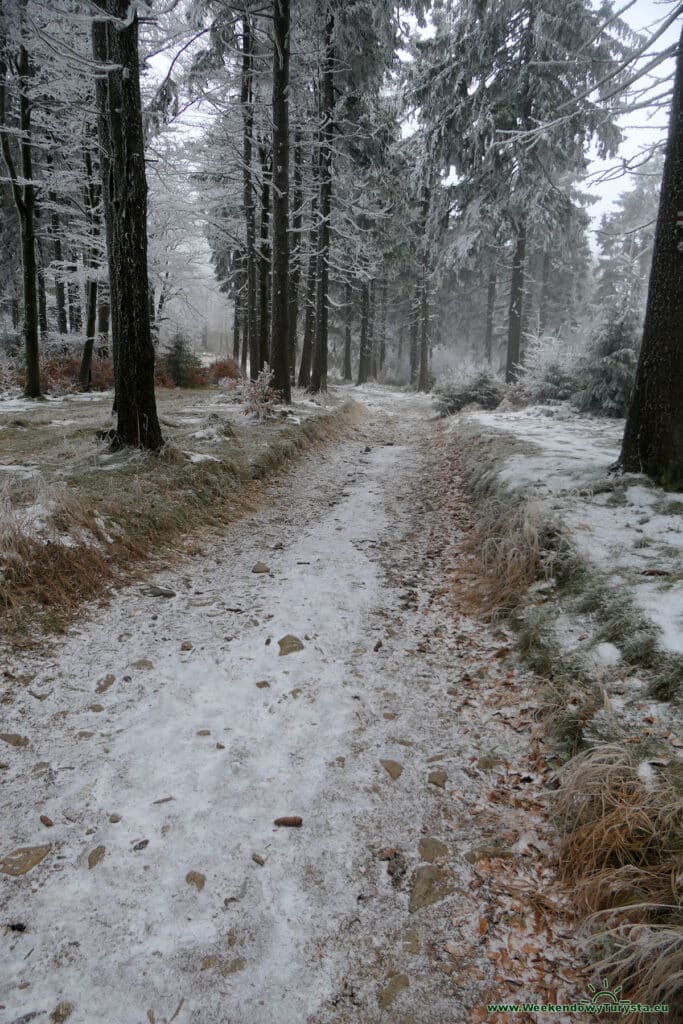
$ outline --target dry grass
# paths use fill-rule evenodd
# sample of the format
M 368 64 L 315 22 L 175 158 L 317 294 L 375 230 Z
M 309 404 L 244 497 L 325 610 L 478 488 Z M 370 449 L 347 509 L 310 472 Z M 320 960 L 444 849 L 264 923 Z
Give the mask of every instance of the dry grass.
M 194 463 L 177 444 L 169 443 L 157 456 L 126 451 L 111 457 L 95 445 L 72 438 L 54 442 L 46 455 L 39 437 L 39 455 L 32 459 L 56 471 L 49 483 L 42 477 L 19 480 L 2 496 L 3 519 L 0 528 L 0 629 L 4 640 L 16 648 L 38 644 L 45 630 L 62 632 L 80 609 L 153 566 L 153 559 L 181 556 L 196 548 L 201 531 L 217 531 L 255 509 L 264 492 L 262 482 L 306 450 L 338 439 L 354 427 L 363 411 L 351 402 L 331 413 L 322 412 L 298 425 L 278 423 L 240 428 L 240 439 L 228 423 L 214 425 L 205 417 L 202 426 L 216 430 L 220 439 L 211 441 L 211 458 Z M 47 522 L 39 532 L 31 529 L 30 512 L 39 505 Z
M 563 770 L 557 804 L 564 832 L 560 855 L 560 874 L 572 886 L 578 906 L 589 914 L 590 943 L 603 949 L 603 963 L 595 966 L 617 977 L 631 1000 L 650 1004 L 668 1002 L 675 1007 L 683 995 L 683 904 L 680 899 L 683 876 L 683 798 L 674 775 L 668 775 L 664 764 L 658 772 L 641 776 L 632 754 L 623 746 L 614 744 L 592 749 L 573 758 Z
M 514 505 L 488 502 L 478 515 L 475 526 L 464 538 L 460 546 L 464 561 L 461 566 L 463 572 L 467 598 L 471 608 L 475 608 L 481 614 L 494 618 L 510 613 L 526 595 L 530 586 L 537 581 L 551 578 L 555 555 L 552 546 L 557 535 L 541 518 L 534 506 L 530 504 Z

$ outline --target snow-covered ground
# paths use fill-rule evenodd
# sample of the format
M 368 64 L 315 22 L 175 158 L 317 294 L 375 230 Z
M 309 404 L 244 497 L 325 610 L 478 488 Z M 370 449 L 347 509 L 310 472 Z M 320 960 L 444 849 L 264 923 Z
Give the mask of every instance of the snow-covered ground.
M 220 538 L 205 537 L 206 553 L 125 591 L 71 632 L 50 655 L 15 657 L 6 666 L 0 742 L 3 824 L 0 857 L 3 914 L 0 1010 L 7 1022 L 65 1020 L 75 1024 L 177 1021 L 181 1024 L 446 1024 L 487 1019 L 486 1001 L 582 994 L 567 928 L 547 910 L 557 902 L 543 785 L 550 773 L 532 734 L 535 702 L 529 678 L 513 666 L 508 636 L 454 614 L 446 583 L 448 550 L 457 533 L 450 514 L 458 499 L 433 438 L 428 400 L 367 386 L 357 392 L 369 409 L 365 425 L 352 439 L 311 455 L 269 492 L 267 506 Z M 276 826 L 276 818 L 301 816 L 301 827 Z
M 643 476 L 629 475 L 623 478 L 624 486 L 615 488 L 615 478 L 607 475 L 619 456 L 624 422 L 580 416 L 565 406 L 538 406 L 514 412 L 477 412 L 469 414 L 475 422 L 508 432 L 538 447 L 536 453 L 511 455 L 502 468 L 499 476 L 508 486 L 534 499 L 566 527 L 577 550 L 612 578 L 621 591 L 629 593 L 658 628 L 660 647 L 674 653 L 683 653 L 683 495 L 668 494 L 655 487 Z

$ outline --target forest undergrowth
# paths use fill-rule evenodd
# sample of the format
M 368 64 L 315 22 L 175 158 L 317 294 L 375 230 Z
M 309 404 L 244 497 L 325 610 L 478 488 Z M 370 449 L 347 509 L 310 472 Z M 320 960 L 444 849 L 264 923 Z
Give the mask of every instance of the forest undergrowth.
M 228 404 L 215 409 L 216 392 L 173 392 L 159 400 L 167 441 L 160 454 L 108 451 L 105 441 L 97 441 L 94 429 L 106 398 L 94 402 L 38 406 L 28 414 L 4 413 L 0 439 L 0 462 L 13 471 L 1 474 L 0 506 L 3 512 L 0 534 L 0 637 L 14 649 L 42 644 L 50 634 L 61 633 L 89 603 L 107 602 L 107 593 L 170 561 L 200 553 L 212 530 L 219 530 L 255 510 L 263 496 L 264 484 L 287 464 L 313 448 L 334 442 L 350 431 L 363 415 L 361 407 L 352 402 L 331 403 L 327 406 L 305 403 L 290 414 L 246 422 L 239 408 Z
M 462 607 L 489 620 L 505 621 L 516 632 L 519 654 L 541 683 L 539 718 L 545 738 L 555 752 L 557 767 L 553 815 L 561 837 L 558 870 L 580 916 L 579 933 L 593 965 L 632 1001 L 650 1005 L 669 1003 L 668 1021 L 680 1021 L 683 989 L 683 912 L 680 905 L 681 853 L 683 838 L 683 766 L 672 728 L 683 691 L 683 657 L 659 649 L 655 627 L 623 589 L 578 553 L 567 530 L 542 504 L 507 486 L 499 475 L 504 462 L 514 455 L 533 453 L 533 444 L 480 424 L 462 421 L 445 436 L 454 468 L 472 505 L 471 525 L 457 551 L 458 599 Z M 616 664 L 602 664 L 596 652 L 614 644 L 622 655 Z M 635 1015 L 634 1020 L 653 1020 L 653 1014 Z

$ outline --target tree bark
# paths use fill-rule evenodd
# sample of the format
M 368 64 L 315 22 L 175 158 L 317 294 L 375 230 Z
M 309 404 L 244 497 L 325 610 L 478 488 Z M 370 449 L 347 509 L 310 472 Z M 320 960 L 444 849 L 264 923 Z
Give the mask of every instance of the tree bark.
M 92 382 L 92 360 L 96 334 L 98 281 L 96 277 L 92 276 L 88 279 L 86 290 L 86 336 L 79 373 L 79 383 L 83 389 L 89 389 Z
M 97 78 L 96 93 L 99 116 L 100 164 L 102 179 L 109 268 L 117 423 L 115 444 L 158 450 L 163 442 L 157 415 L 154 385 L 154 354 L 148 314 L 147 223 L 147 196 L 138 55 L 138 21 L 127 0 L 97 0 L 97 5 L 106 17 L 96 17 L 92 27 L 93 57 L 98 64 L 110 66 Z
M 290 296 L 289 313 L 289 333 L 290 337 L 289 352 L 290 372 L 294 381 L 297 352 L 297 335 L 299 304 L 299 293 L 301 278 L 301 233 L 303 221 L 303 165 L 302 134 L 301 129 L 297 127 L 294 138 L 294 167 L 292 223 L 292 240 L 290 250 L 290 273 L 289 292 Z
M 417 284 L 411 310 L 410 337 L 410 385 L 417 385 L 419 370 L 419 350 L 420 328 L 420 286 Z
M 281 395 L 285 403 L 291 402 L 291 383 L 289 369 L 289 357 L 291 342 L 289 320 L 290 311 L 289 278 L 289 91 L 290 0 L 273 0 L 274 51 L 273 66 L 273 243 L 272 270 L 272 320 L 271 324 L 270 365 L 273 372 L 273 386 Z
M 679 43 L 668 138 L 664 164 L 643 335 L 633 394 L 624 434 L 620 462 L 625 471 L 644 472 L 660 485 L 671 490 L 683 490 L 683 225 L 677 219 L 683 217 L 683 29 Z
M 260 160 L 262 174 L 260 232 L 258 252 L 259 287 L 259 341 L 257 375 L 269 359 L 269 336 L 270 320 L 269 316 L 271 273 L 271 255 L 269 239 L 270 204 L 272 165 L 272 156 L 265 146 L 260 146 Z
M 494 322 L 497 276 L 496 268 L 492 267 L 488 275 L 487 298 L 486 324 L 484 342 L 484 353 L 486 361 L 489 367 L 492 365 L 492 346 Z
M 315 331 L 316 309 L 316 294 L 318 255 L 318 239 L 317 204 L 314 196 L 311 208 L 311 225 L 309 235 L 309 244 L 310 248 L 306 283 L 304 321 L 304 333 L 298 381 L 299 387 L 308 388 L 310 383 L 312 355 Z
M 257 320 L 256 213 L 252 173 L 253 129 L 253 38 L 249 16 L 245 14 L 242 19 L 242 53 L 241 92 L 240 97 L 243 115 L 243 148 L 242 152 L 243 174 L 243 201 L 245 217 L 246 252 L 246 266 L 245 327 L 243 334 L 243 353 L 249 352 L 249 373 L 251 380 L 255 380 L 259 371 L 260 353 Z M 243 368 L 246 372 L 246 364 L 243 357 Z
M 388 281 L 383 277 L 381 288 L 380 299 L 380 326 L 379 349 L 379 367 L 380 373 L 384 368 L 386 357 L 386 324 Z
M 234 298 L 233 325 L 233 349 L 232 353 L 234 361 L 239 364 L 240 358 L 240 343 L 241 341 L 240 334 L 242 319 L 242 299 L 240 291 L 236 290 Z
M 547 310 L 549 294 L 549 286 L 551 266 L 551 257 L 550 246 L 548 245 L 543 254 L 541 287 L 539 298 L 538 321 L 539 334 L 544 331 L 547 319 Z
M 359 385 L 364 384 L 369 378 L 371 370 L 371 355 L 369 327 L 370 311 L 370 281 L 363 281 L 361 288 L 360 340 L 359 365 L 357 383 Z
M 110 312 L 109 293 L 108 286 L 104 286 L 100 285 L 98 289 L 98 305 L 97 324 L 98 346 L 98 353 L 100 357 L 104 357 L 108 354 L 109 346 L 109 334 Z
M 45 270 L 43 256 L 42 246 L 38 243 L 38 256 L 39 254 L 37 277 L 39 325 L 41 339 L 46 339 L 48 332 L 48 320 Z
M 418 390 L 425 392 L 430 391 L 429 374 L 430 332 L 429 286 L 427 268 L 424 266 L 420 297 L 420 338 L 419 357 Z
M 57 319 L 57 329 L 59 334 L 64 335 L 68 333 L 65 286 L 62 276 L 62 264 L 63 258 L 61 238 L 61 231 L 58 213 L 54 210 L 51 215 L 50 231 L 53 239 L 53 253 L 56 266 L 54 277 L 55 295 Z M 56 196 L 51 192 L 49 196 L 51 203 L 56 202 Z
M 524 216 L 516 227 L 516 242 L 513 260 L 509 308 L 506 377 L 508 383 L 515 381 L 518 376 L 518 366 L 520 362 L 526 254 L 526 219 Z
M 352 287 L 350 282 L 347 282 L 345 290 L 345 334 L 344 345 L 343 368 L 343 379 L 346 381 L 352 381 L 352 334 L 351 327 L 353 311 L 352 300 Z
M 82 315 L 80 289 L 77 282 L 70 278 L 67 283 L 67 297 L 69 324 L 69 329 L 70 333 L 79 333 L 82 329 Z M 68 267 L 68 272 L 73 275 L 78 271 L 78 265 L 72 262 Z
M 25 381 L 25 395 L 30 398 L 41 398 L 41 387 L 39 366 L 37 273 L 35 229 L 35 212 L 36 200 L 32 164 L 31 107 L 28 95 L 31 72 L 29 56 L 26 48 L 20 45 L 17 63 L 19 87 L 19 128 L 21 135 L 19 146 L 21 166 L 21 175 L 16 171 L 6 130 L 6 79 L 8 68 L 4 59 L 0 55 L 0 145 L 10 181 L 15 206 L 20 224 L 24 309 Z
M 329 297 L 329 264 L 331 233 L 333 116 L 335 103 L 335 77 L 334 14 L 330 0 L 328 0 L 324 37 L 325 45 L 325 57 L 323 67 L 321 96 L 320 159 L 320 211 L 317 314 L 316 319 L 316 330 L 310 388 L 313 393 L 327 390 Z

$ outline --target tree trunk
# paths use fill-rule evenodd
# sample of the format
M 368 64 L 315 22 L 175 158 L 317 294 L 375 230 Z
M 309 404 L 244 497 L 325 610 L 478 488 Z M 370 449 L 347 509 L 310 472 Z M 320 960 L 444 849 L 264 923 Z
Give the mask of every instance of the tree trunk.
M 418 380 L 419 366 L 420 313 L 420 286 L 417 284 L 411 310 L 410 337 L 410 385 L 416 385 Z
M 289 283 L 289 117 L 288 110 L 289 70 L 290 0 L 273 0 L 274 49 L 273 66 L 273 245 L 272 272 L 272 322 L 271 326 L 270 363 L 273 374 L 273 386 L 281 395 L 285 403 L 291 402 L 291 385 L 289 369 L 289 354 L 291 343 L 289 324 L 290 304 Z
M 492 346 L 494 322 L 497 276 L 496 268 L 492 266 L 488 276 L 487 301 L 486 322 L 484 344 L 484 352 L 486 361 L 489 367 L 492 365 Z
M 16 171 L 6 130 L 6 77 L 8 68 L 4 59 L 0 55 L 0 145 L 9 177 L 20 226 L 24 307 L 24 337 L 26 366 L 25 381 L 25 395 L 30 398 L 41 397 L 39 362 L 37 274 L 35 228 L 35 187 L 33 182 L 31 120 L 31 107 L 28 97 L 30 74 L 30 64 L 28 52 L 20 45 L 17 63 L 19 86 L 19 115 L 21 174 Z
M 100 285 L 98 289 L 98 305 L 97 324 L 98 346 L 98 353 L 100 357 L 104 357 L 108 354 L 109 346 L 109 329 L 110 315 L 109 292 L 108 287 Z
M 660 485 L 671 490 L 683 490 L 683 224 L 680 219 L 683 215 L 683 30 L 679 43 L 668 138 L 664 164 L 642 343 L 631 404 L 625 428 L 620 461 L 625 471 L 644 472 Z
M 138 21 L 127 0 L 97 0 L 97 5 L 107 17 L 94 20 L 92 28 L 93 57 L 98 64 L 110 66 L 97 78 L 96 91 L 99 119 L 100 163 L 102 177 L 109 269 L 117 424 L 115 444 L 158 450 L 163 442 L 157 415 L 154 387 L 154 354 L 148 313 L 147 228 L 147 196 L 138 55 Z
M 98 280 L 94 276 L 89 278 L 86 290 L 86 336 L 79 373 L 79 383 L 83 389 L 89 389 L 92 381 L 92 360 L 96 334 Z M 92 269 L 94 266 L 94 259 L 91 264 Z
M 419 359 L 418 390 L 424 392 L 430 391 L 429 374 L 430 335 L 429 328 L 430 319 L 429 300 L 429 285 L 426 266 L 424 268 L 420 299 L 420 336 Z
M 335 88 L 334 84 L 336 55 L 333 38 L 334 28 L 334 15 L 330 0 L 328 1 L 325 29 L 325 55 L 322 78 L 321 101 L 320 154 L 320 210 L 318 284 L 316 331 L 310 389 L 314 393 L 327 390 L 328 349 L 329 283 L 330 228 L 332 193 L 332 161 L 333 117 L 335 101 Z
M 243 172 L 243 202 L 245 217 L 246 247 L 246 267 L 245 328 L 243 332 L 243 353 L 249 352 L 249 373 L 251 380 L 255 380 L 259 370 L 259 339 L 257 325 L 256 213 L 252 173 L 253 127 L 253 39 L 249 17 L 245 14 L 242 20 L 243 35 L 242 40 L 241 101 L 243 116 L 243 148 L 242 152 Z M 243 357 L 243 370 L 246 371 L 245 355 Z
M 377 357 L 376 334 L 375 328 L 376 324 L 376 281 L 372 279 L 369 286 L 368 338 L 367 345 L 369 355 L 369 376 L 373 379 L 377 379 Z
M 388 283 L 385 277 L 382 282 L 380 297 L 380 326 L 379 349 L 379 370 L 382 371 L 384 367 L 386 359 L 386 323 Z
M 269 332 L 270 322 L 269 313 L 270 295 L 271 255 L 269 239 L 270 202 L 272 166 L 272 156 L 264 146 L 260 146 L 260 158 L 262 174 L 260 232 L 258 258 L 259 280 L 259 343 L 257 373 L 261 371 L 269 358 Z
M 59 334 L 64 335 L 68 333 L 65 286 L 62 276 L 62 264 L 63 258 L 59 218 L 57 212 L 53 211 L 51 215 L 51 224 L 50 229 L 53 240 L 53 253 L 56 266 L 54 277 L 55 295 L 57 319 L 57 329 Z M 56 202 L 56 196 L 51 192 L 49 196 L 51 203 Z
M 233 351 L 232 353 L 234 361 L 239 364 L 240 358 L 240 334 L 242 318 L 242 299 L 240 291 L 237 290 L 234 297 L 233 328 Z
M 516 380 L 518 376 L 518 366 L 520 362 L 525 272 L 526 240 L 526 218 L 522 217 L 516 229 L 516 244 L 513 260 L 508 323 L 508 336 L 506 374 L 506 382 L 510 383 Z
M 309 243 L 310 249 L 307 273 L 305 301 L 304 324 L 304 333 L 298 381 L 299 387 L 308 388 L 310 381 L 313 344 L 315 332 L 316 306 L 316 292 L 318 259 L 317 254 L 318 244 L 317 205 L 314 197 L 311 210 L 311 226 L 309 236 Z
M 299 303 L 299 292 L 301 277 L 301 233 L 303 221 L 303 165 L 302 134 L 301 129 L 297 127 L 294 138 L 294 172 L 292 222 L 292 234 L 289 291 L 290 298 L 289 311 L 289 333 L 290 337 L 289 352 L 289 362 L 292 379 L 294 381 L 297 351 L 297 334 Z
M 79 333 L 82 329 L 82 315 L 80 289 L 78 283 L 70 278 L 67 283 L 67 294 L 68 306 L 69 328 L 70 333 Z M 72 263 L 67 267 L 69 274 L 75 274 L 78 270 L 78 264 Z
M 48 320 L 45 269 L 43 261 L 43 257 L 42 246 L 38 245 L 38 252 L 39 258 L 37 276 L 39 326 L 41 339 L 46 339 L 48 332 Z
M 539 298 L 538 323 L 539 334 L 544 331 L 547 318 L 547 309 L 549 293 L 549 285 L 551 266 L 551 256 L 549 245 L 544 251 L 543 257 L 541 286 Z
M 357 383 L 359 385 L 364 384 L 369 378 L 371 370 L 371 354 L 369 330 L 370 308 L 370 282 L 364 281 L 361 287 L 360 343 L 359 364 Z
M 351 325 L 353 312 L 352 301 L 352 287 L 350 282 L 347 282 L 345 292 L 345 335 L 344 346 L 343 369 L 343 379 L 346 381 L 352 381 L 352 336 Z

